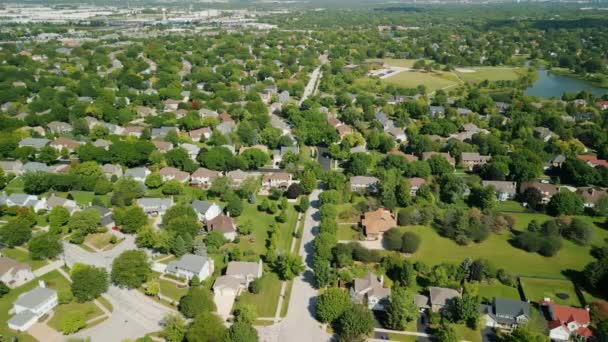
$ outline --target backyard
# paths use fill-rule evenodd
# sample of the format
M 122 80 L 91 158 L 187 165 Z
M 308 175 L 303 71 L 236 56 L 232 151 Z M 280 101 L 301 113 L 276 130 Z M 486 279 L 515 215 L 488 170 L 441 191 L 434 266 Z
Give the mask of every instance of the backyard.
M 572 281 L 566 280 L 541 279 L 533 278 L 526 278 L 522 277 L 520 280 L 521 287 L 527 300 L 535 302 L 540 302 L 545 298 L 549 298 L 558 304 L 571 306 L 580 307 L 581 303 L 576 293 L 575 287 Z
M 233 308 L 237 307 L 239 303 L 248 304 L 256 308 L 259 317 L 274 317 L 277 308 L 281 286 L 281 282 L 277 275 L 273 273 L 268 272 L 260 278 L 260 292 L 257 294 L 246 292 L 239 296 Z
M 497 281 L 493 281 L 492 283 L 484 283 L 479 285 L 479 293 L 482 299 L 490 303 L 495 297 L 509 299 L 517 300 L 521 300 L 518 289 L 514 287 L 507 286 Z

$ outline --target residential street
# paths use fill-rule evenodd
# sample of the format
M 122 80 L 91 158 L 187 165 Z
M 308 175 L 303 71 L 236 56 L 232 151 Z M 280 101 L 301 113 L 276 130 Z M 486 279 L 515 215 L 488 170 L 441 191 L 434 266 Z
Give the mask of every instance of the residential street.
M 306 86 L 302 97 L 298 104 L 299 105 L 301 105 L 309 96 L 313 95 L 317 87 L 318 82 L 322 74 L 321 69 L 319 65 L 311 74 L 310 79 Z
M 70 268 L 74 263 L 78 262 L 105 268 L 110 271 L 112 262 L 118 255 L 127 250 L 137 249 L 134 236 L 130 235 L 125 235 L 125 239 L 113 249 L 101 252 L 93 253 L 87 251 L 78 246 L 64 241 L 64 255 L 65 261 Z

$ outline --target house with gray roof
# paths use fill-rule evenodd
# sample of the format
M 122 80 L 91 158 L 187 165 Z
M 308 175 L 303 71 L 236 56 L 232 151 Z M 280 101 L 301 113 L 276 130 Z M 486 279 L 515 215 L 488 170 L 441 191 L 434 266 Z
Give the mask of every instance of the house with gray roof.
M 429 116 L 432 118 L 436 118 L 443 117 L 445 113 L 445 108 L 442 106 L 430 106 L 429 109 Z
M 394 121 L 389 118 L 387 114 L 382 111 L 378 111 L 380 112 L 375 113 L 374 117 L 382 126 L 384 130 L 386 130 L 394 127 Z
M 97 139 L 94 143 L 93 141 L 93 146 L 102 148 L 107 151 L 112 144 L 112 142 L 104 139 Z
M 482 181 L 482 186 L 486 187 L 487 186 L 491 186 L 495 188 L 496 194 L 499 201 L 504 201 L 512 199 L 516 196 L 517 192 L 517 183 L 509 181 L 487 181 Z
M 146 214 L 153 214 L 162 215 L 168 209 L 173 206 L 173 198 L 140 198 L 136 200 L 139 207 L 140 206 Z
M 461 293 L 456 290 L 448 288 L 434 287 L 429 287 L 429 295 L 432 312 L 437 312 L 444 308 L 449 302 L 455 298 L 461 298 Z
M 0 199 L 0 204 L 4 204 L 9 207 L 17 206 L 18 207 L 25 207 L 32 208 L 36 212 L 40 210 L 46 210 L 47 205 L 46 203 L 46 199 L 38 199 L 37 196 L 19 193 L 14 193 L 7 196 L 3 193 Z
M 214 202 L 204 201 L 200 200 L 196 200 L 191 203 L 191 206 L 197 214 L 199 221 L 203 222 L 207 222 L 213 219 L 218 216 L 222 213 L 222 208 Z
M 50 133 L 57 134 L 63 134 L 72 132 L 72 125 L 68 123 L 59 121 L 52 121 L 47 124 L 47 127 Z
M 193 144 L 188 143 L 184 143 L 179 146 L 182 148 L 187 152 L 191 160 L 196 161 L 196 159 L 200 151 L 200 148 L 197 146 Z
M 512 329 L 525 324 L 530 321 L 531 317 L 530 310 L 530 304 L 522 301 L 502 298 L 494 298 L 492 304 L 488 305 L 481 305 L 481 310 L 486 326 L 504 329 Z
M 196 276 L 202 281 L 208 277 L 213 273 L 214 267 L 213 259 L 209 259 L 208 257 L 204 256 L 189 254 L 184 254 L 179 260 L 171 261 L 167 266 L 164 273 L 189 280 Z
M 218 277 L 213 286 L 213 291 L 216 295 L 231 296 L 238 296 L 243 291 L 247 289 L 252 281 L 261 277 L 263 272 L 263 265 L 261 260 L 257 262 L 232 261 L 228 263 L 225 275 Z
M 41 138 L 37 138 L 27 137 L 29 138 L 25 138 L 20 141 L 18 146 L 21 147 L 31 147 L 37 150 L 41 149 L 43 147 L 48 145 L 50 141 L 49 139 Z
M 165 138 L 171 130 L 176 130 L 176 128 L 175 127 L 171 127 L 163 126 L 164 127 L 156 128 L 152 128 L 151 133 L 151 137 L 152 139 L 161 138 Z
M 28 264 L 18 262 L 12 259 L 5 257 L 0 256 L 0 280 L 10 288 L 14 288 L 18 287 L 22 285 L 28 281 L 35 278 L 31 268 Z
M 135 168 L 131 168 L 126 170 L 124 174 L 124 177 L 130 177 L 139 182 L 145 182 L 146 177 L 151 174 L 151 172 L 148 168 L 144 167 L 137 167 Z
M 56 207 L 62 207 L 68 210 L 71 214 L 79 210 L 81 210 L 80 209 L 75 201 L 64 198 L 57 196 L 53 194 L 47 198 L 46 203 L 46 209 L 50 211 L 51 210 Z
M 355 279 L 351 288 L 350 291 L 351 300 L 356 304 L 362 304 L 367 306 L 370 310 L 379 311 L 383 311 L 388 301 L 392 289 L 384 287 L 384 279 L 382 275 L 380 277 L 370 272 L 364 277 Z
M 20 295 L 15 302 L 12 311 L 16 314 L 8 320 L 8 324 L 9 328 L 22 332 L 27 330 L 41 317 L 51 311 L 54 307 L 58 305 L 58 298 L 56 290 L 46 288 L 44 281 L 40 281 L 39 287 Z
M 100 225 L 104 227 L 108 227 L 109 228 L 114 226 L 115 225 L 115 221 L 113 217 L 113 212 L 109 209 L 101 206 L 95 205 L 89 207 L 98 211 L 100 215 L 101 219 Z
M 378 191 L 378 187 L 380 183 L 380 181 L 378 178 L 369 176 L 354 176 L 350 178 L 350 183 L 351 191 L 362 191 L 370 193 L 374 193 Z
M 110 179 L 113 177 L 111 176 L 121 177 L 123 174 L 122 168 L 120 165 L 108 164 L 104 164 L 101 168 L 106 178 Z
M 290 98 L 290 93 L 286 90 L 279 93 L 278 98 L 279 102 L 282 104 L 286 103 Z
M 21 161 L 17 160 L 15 161 L 0 161 L 0 167 L 4 172 L 6 174 L 13 173 L 11 174 L 19 175 L 23 173 L 23 164 Z

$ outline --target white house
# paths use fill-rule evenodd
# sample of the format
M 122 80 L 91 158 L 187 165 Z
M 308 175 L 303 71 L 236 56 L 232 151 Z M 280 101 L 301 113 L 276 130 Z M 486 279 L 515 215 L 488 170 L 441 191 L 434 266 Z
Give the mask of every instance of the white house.
M 207 222 L 219 216 L 222 212 L 222 208 L 214 202 L 203 201 L 199 200 L 196 200 L 192 202 L 191 206 L 197 214 L 199 221 L 203 222 Z
M 10 329 L 21 331 L 26 331 L 41 317 L 51 311 L 54 307 L 58 305 L 58 298 L 56 290 L 46 288 L 44 281 L 40 281 L 39 286 L 36 288 L 19 296 L 16 302 L 15 302 L 11 311 L 16 314 L 8 320 L 8 325 Z
M 165 273 L 190 280 L 196 275 L 200 280 L 204 280 L 212 274 L 214 269 L 214 261 L 204 256 L 189 254 L 187 254 L 182 256 L 179 260 L 171 261 L 167 266 Z
M 18 287 L 22 285 L 28 281 L 35 278 L 30 266 L 26 264 L 20 263 L 12 259 L 5 257 L 0 257 L 0 280 L 10 288 L 14 288 Z
M 9 207 L 15 206 L 22 207 L 27 207 L 32 208 L 36 213 L 40 210 L 46 210 L 47 206 L 46 199 L 38 199 L 37 196 L 33 195 L 15 193 L 6 197 L 3 193 L 0 197 L 0 204 L 4 204 Z
M 162 215 L 168 209 L 173 206 L 173 198 L 140 198 L 136 200 L 139 207 L 140 206 L 146 214 L 158 214 Z

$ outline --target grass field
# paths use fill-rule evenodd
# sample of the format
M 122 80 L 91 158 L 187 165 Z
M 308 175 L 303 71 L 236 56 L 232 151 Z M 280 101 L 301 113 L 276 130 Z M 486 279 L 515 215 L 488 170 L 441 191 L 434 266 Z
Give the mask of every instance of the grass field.
M 278 303 L 280 292 L 281 282 L 276 274 L 268 272 L 260 278 L 261 284 L 259 293 L 255 294 L 248 292 L 244 293 L 237 298 L 238 303 L 242 303 L 251 305 L 256 308 L 258 317 L 274 317 Z M 238 305 L 236 302 L 233 308 L 234 308 Z
M 474 67 L 470 68 L 465 68 L 467 69 L 474 70 L 474 72 L 462 72 L 454 71 L 460 78 L 466 82 L 477 83 L 486 80 L 490 81 L 509 80 L 514 80 L 518 78 L 525 70 L 524 68 L 502 67 Z
M 556 256 L 549 258 L 536 254 L 527 252 L 512 246 L 509 241 L 512 237 L 511 233 L 506 232 L 501 235 L 491 234 L 487 240 L 478 244 L 471 244 L 467 246 L 461 246 L 449 239 L 439 236 L 435 230 L 429 227 L 419 226 L 411 226 L 403 229 L 414 232 L 420 236 L 422 241 L 418 251 L 411 258 L 415 260 L 420 260 L 430 265 L 434 265 L 443 262 L 460 263 L 466 257 L 487 259 L 497 267 L 505 268 L 509 272 L 520 275 L 529 275 L 559 277 L 563 277 L 562 271 L 569 270 L 581 270 L 588 263 L 594 260 L 590 253 L 590 246 L 580 246 L 566 240 L 563 241 L 563 246 Z M 599 228 L 595 230 L 594 245 L 601 245 L 604 238 L 608 237 L 608 232 Z M 535 214 L 525 214 L 516 217 L 517 225 L 523 226 L 523 221 L 538 218 Z
M 340 240 L 357 240 L 357 237 L 359 233 L 357 230 L 353 229 L 353 226 L 349 224 L 339 224 L 338 226 L 337 235 L 337 239 Z
M 443 73 L 437 72 L 431 73 L 415 71 L 404 71 L 383 80 L 384 82 L 395 85 L 407 88 L 415 88 L 420 85 L 424 85 L 428 91 L 433 91 L 457 85 L 458 83 L 451 73 Z
M 54 314 L 52 318 L 47 322 L 48 326 L 54 329 L 59 332 L 61 332 L 61 328 L 66 314 L 72 312 L 76 311 L 81 312 L 84 316 L 85 322 L 93 318 L 103 315 L 103 312 L 92 302 L 78 303 L 74 302 L 67 304 L 62 304 L 58 306 L 54 309 Z
M 576 293 L 574 285 L 571 281 L 567 280 L 537 279 L 535 278 L 520 278 L 520 282 L 527 300 L 535 302 L 539 302 L 548 297 L 558 304 L 571 306 L 580 307 L 581 303 Z M 562 299 L 557 296 L 557 294 L 564 294 L 569 297 L 566 299 Z
M 452 325 L 460 339 L 465 340 L 471 342 L 481 342 L 482 340 L 481 335 L 481 331 L 479 330 L 473 330 L 464 325 L 460 325 L 453 324 L 455 325 Z
M 85 241 L 93 246 L 98 249 L 101 250 L 111 249 L 120 242 L 117 240 L 116 244 L 111 244 L 110 241 L 114 235 L 111 233 L 96 233 L 94 234 L 90 234 L 86 236 Z
M 19 262 L 27 264 L 34 270 L 35 270 L 46 265 L 48 261 L 42 260 L 34 260 L 30 257 L 29 252 L 14 248 L 6 248 L 1 251 L 4 256 Z
M 489 302 L 493 300 L 496 297 L 517 300 L 521 300 L 518 289 L 513 287 L 507 286 L 497 281 L 490 284 L 479 284 L 479 293 L 481 297 Z

